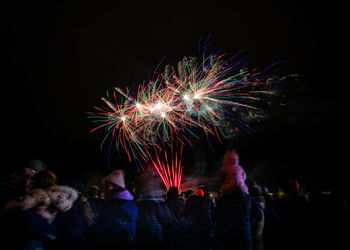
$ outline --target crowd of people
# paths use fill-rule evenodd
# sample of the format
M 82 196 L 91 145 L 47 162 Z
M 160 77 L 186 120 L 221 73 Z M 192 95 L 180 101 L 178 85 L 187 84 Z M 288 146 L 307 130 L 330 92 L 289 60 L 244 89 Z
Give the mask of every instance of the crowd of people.
M 1 243 L 1 249 L 33 250 L 81 249 L 85 250 L 110 249 L 219 249 L 255 250 L 312 249 L 339 249 L 342 244 L 347 242 L 347 231 L 342 226 L 349 226 L 349 209 L 346 197 L 325 193 L 312 195 L 303 193 L 298 181 L 290 180 L 287 191 L 279 190 L 272 192 L 247 177 L 243 168 L 239 163 L 239 157 L 236 151 L 230 149 L 224 156 L 219 190 L 208 190 L 207 185 L 199 185 L 195 190 L 186 190 L 180 193 L 176 186 L 166 190 L 161 179 L 151 164 L 143 166 L 143 171 L 135 180 L 133 186 L 127 186 L 123 171 L 118 169 L 103 178 L 101 185 L 85 187 L 80 180 L 72 180 L 58 184 L 56 174 L 46 168 L 45 164 L 38 160 L 30 161 L 28 165 L 14 169 L 9 182 L 0 184 L 0 233 L 4 239 Z

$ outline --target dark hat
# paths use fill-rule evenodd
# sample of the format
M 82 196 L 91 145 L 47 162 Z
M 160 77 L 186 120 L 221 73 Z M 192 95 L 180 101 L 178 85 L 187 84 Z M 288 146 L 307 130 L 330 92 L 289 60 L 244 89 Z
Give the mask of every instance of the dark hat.
M 38 172 L 42 171 L 42 170 L 46 169 L 46 166 L 44 162 L 40 160 L 36 159 L 33 159 L 29 161 L 27 166 L 32 169 L 33 169 Z

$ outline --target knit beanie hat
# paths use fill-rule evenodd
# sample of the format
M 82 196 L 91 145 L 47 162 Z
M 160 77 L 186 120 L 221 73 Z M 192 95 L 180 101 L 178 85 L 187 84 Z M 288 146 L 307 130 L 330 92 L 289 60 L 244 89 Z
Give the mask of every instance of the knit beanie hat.
M 125 184 L 123 171 L 121 170 L 116 170 L 114 171 L 103 179 L 103 182 L 109 182 L 119 186 L 124 189 L 125 189 Z

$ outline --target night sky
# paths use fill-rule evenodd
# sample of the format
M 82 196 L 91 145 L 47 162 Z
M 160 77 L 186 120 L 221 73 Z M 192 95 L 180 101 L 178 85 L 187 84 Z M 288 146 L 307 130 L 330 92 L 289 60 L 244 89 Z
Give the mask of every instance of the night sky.
M 341 28 L 343 16 L 335 11 L 342 8 L 323 5 L 316 1 L 282 1 L 165 1 L 161 4 L 153 4 L 148 1 L 115 1 L 111 3 L 100 1 L 93 3 L 70 1 L 13 1 L 2 8 L 6 22 L 4 40 L 5 59 L 6 65 L 2 83 L 6 97 L 5 116 L 2 121 L 6 123 L 3 144 L 5 148 L 3 167 L 8 172 L 15 164 L 24 164 L 32 158 L 39 158 L 46 162 L 48 168 L 60 174 L 80 177 L 91 169 L 108 172 L 108 167 L 133 169 L 136 165 L 128 162 L 123 152 L 120 157 L 113 151 L 108 159 L 107 147 L 99 149 L 103 133 L 88 133 L 95 126 L 87 118 L 86 112 L 93 111 L 93 106 L 102 104 L 99 98 L 117 86 L 123 88 L 141 83 L 167 54 L 166 63 L 174 64 L 184 56 L 194 55 L 198 49 L 198 41 L 210 37 L 210 49 L 223 51 L 232 54 L 242 50 L 250 65 L 263 68 L 279 60 L 287 60 L 280 67 L 280 74 L 297 74 L 301 76 L 298 81 L 287 82 L 283 88 L 285 106 L 274 106 L 266 111 L 266 118 L 257 125 L 255 133 L 242 135 L 222 145 L 213 142 L 214 152 L 210 151 L 205 139 L 192 150 L 187 149 L 184 156 L 184 165 L 188 173 L 214 174 L 219 169 L 221 158 L 226 148 L 235 147 L 241 155 L 241 162 L 251 176 L 266 184 L 283 183 L 291 177 L 299 179 L 304 186 L 318 186 L 326 189 L 343 187 L 350 173 L 347 161 L 349 136 L 345 121 L 348 111 L 348 94 L 345 90 L 348 81 L 340 66 L 344 52 Z M 208 162 L 204 170 L 192 170 L 199 162 Z

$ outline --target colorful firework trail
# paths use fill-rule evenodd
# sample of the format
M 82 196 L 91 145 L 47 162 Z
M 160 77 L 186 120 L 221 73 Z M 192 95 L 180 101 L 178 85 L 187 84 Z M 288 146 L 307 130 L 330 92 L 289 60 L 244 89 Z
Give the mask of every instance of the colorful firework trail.
M 100 125 L 94 128 L 91 132 L 101 128 L 105 129 L 106 133 L 100 147 L 109 139 L 114 140 L 117 150 L 123 149 L 127 153 L 129 160 L 136 160 L 153 161 L 164 182 L 172 184 L 171 180 L 179 182 L 174 180 L 175 176 L 179 181 L 179 175 L 183 172 L 177 168 L 176 175 L 168 175 L 169 162 L 163 163 L 159 160 L 159 152 L 167 145 L 175 145 L 174 141 L 178 141 L 182 144 L 191 144 L 190 137 L 199 137 L 198 130 L 202 130 L 206 136 L 212 135 L 221 140 L 224 135 L 223 128 L 228 121 L 233 125 L 236 131 L 251 129 L 249 125 L 239 118 L 244 114 L 253 119 L 261 116 L 262 110 L 258 107 L 259 102 L 268 95 L 274 94 L 269 89 L 272 83 L 279 81 L 278 77 L 261 72 L 256 69 L 248 69 L 242 61 L 233 61 L 234 57 L 229 58 L 222 54 L 213 54 L 201 59 L 190 57 L 186 57 L 178 63 L 177 71 L 174 67 L 167 65 L 163 74 L 155 74 L 155 78 L 138 86 L 135 95 L 127 88 L 125 92 L 119 88 L 115 88 L 112 98 L 101 98 L 105 104 L 103 108 L 95 107 L 96 111 L 90 114 L 89 118 Z M 175 159 L 179 159 L 181 155 Z
M 177 187 L 180 193 L 181 187 L 182 175 L 183 167 L 181 161 L 182 152 L 183 148 L 182 142 L 180 148 L 178 152 L 178 147 L 171 147 L 171 155 L 169 151 L 163 150 L 164 155 L 160 152 L 156 151 L 155 156 L 151 160 L 154 167 L 165 185 L 167 190 L 171 187 Z

